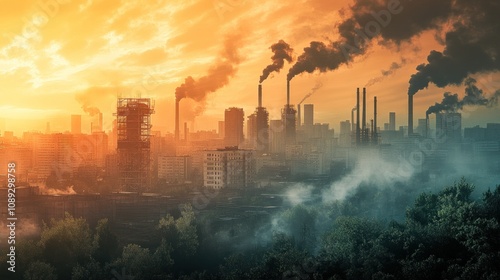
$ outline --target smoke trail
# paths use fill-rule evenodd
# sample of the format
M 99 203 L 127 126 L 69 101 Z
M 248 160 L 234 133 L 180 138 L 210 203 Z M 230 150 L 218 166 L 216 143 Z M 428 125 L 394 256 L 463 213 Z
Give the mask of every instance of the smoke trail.
M 269 74 L 273 72 L 280 72 L 284 65 L 285 60 L 290 63 L 294 60 L 292 56 L 293 50 L 289 44 L 282 40 L 278 40 L 280 41 L 274 44 L 270 48 L 274 54 L 271 58 L 273 62 L 264 69 L 262 74 L 260 77 L 259 83 L 261 83 L 268 78 Z
M 324 85 L 323 84 L 321 81 L 318 81 L 308 94 L 306 94 L 302 100 L 298 103 L 298 105 L 302 104 L 305 100 L 311 96 Z
M 344 177 L 339 181 L 335 182 L 326 190 L 322 194 L 324 203 L 328 203 L 339 200 L 341 201 L 353 193 L 363 184 L 369 184 L 388 188 L 393 186 L 397 183 L 404 182 L 408 182 L 412 177 L 415 170 L 409 163 L 403 163 L 395 161 L 388 161 L 375 152 L 370 154 L 367 154 L 358 159 L 355 167 L 352 172 Z
M 439 87 L 444 87 L 450 85 L 460 85 L 468 77 L 473 74 L 491 72 L 500 70 L 500 38 L 497 31 L 500 30 L 500 21 L 498 17 L 498 12 L 500 9 L 500 3 L 495 0 L 481 0 L 475 1 L 457 0 L 453 8 L 453 13 L 456 19 L 452 29 L 445 34 L 445 47 L 442 52 L 434 50 L 430 52 L 427 58 L 427 63 L 419 65 L 416 69 L 418 71 L 410 77 L 409 84 L 408 94 L 412 95 L 423 89 L 428 87 L 429 83 L 432 83 Z
M 183 84 L 176 88 L 175 94 L 177 100 L 184 98 L 190 98 L 199 103 L 201 108 L 196 112 L 199 114 L 204 111 L 206 98 L 209 93 L 214 92 L 228 84 L 230 79 L 236 74 L 239 65 L 241 61 L 238 51 L 242 44 L 242 36 L 238 34 L 236 35 L 227 35 L 224 41 L 224 47 L 220 54 L 219 59 L 208 69 L 207 74 L 197 79 L 190 76 L 186 78 Z
M 435 1 L 431 0 L 409 1 L 403 4 L 398 1 L 383 1 L 357 0 L 350 8 L 350 16 L 338 25 L 338 31 L 340 38 L 334 42 L 325 43 L 313 40 L 304 50 L 290 70 L 287 76 L 289 81 L 297 75 L 306 72 L 311 73 L 315 71 L 325 72 L 337 69 L 340 65 L 349 63 L 355 57 L 364 54 L 373 38 L 379 38 L 384 42 L 397 44 L 408 40 L 426 30 L 438 28 L 451 14 L 452 8 L 452 0 Z
M 98 108 L 98 104 L 107 104 L 107 97 L 111 97 L 115 98 L 116 94 L 116 89 L 112 88 L 102 87 L 91 87 L 80 93 L 75 96 L 76 100 L 81 104 L 83 111 L 92 116 L 96 115 L 96 114 L 100 113 L 100 109 Z
M 427 115 L 434 113 L 447 112 L 454 112 L 463 109 L 464 106 L 493 106 L 497 104 L 500 96 L 500 90 L 498 90 L 489 98 L 484 95 L 483 90 L 479 89 L 476 85 L 476 80 L 472 78 L 467 78 L 464 83 L 466 84 L 465 93 L 463 99 L 459 100 L 458 94 L 452 94 L 448 92 L 444 93 L 443 99 L 440 103 L 436 103 L 428 108 L 426 112 Z
M 393 74 L 399 69 L 404 66 L 407 62 L 408 61 L 404 58 L 402 58 L 400 62 L 393 62 L 389 68 L 389 69 L 381 71 L 381 76 L 374 78 L 370 79 L 366 84 L 364 87 L 368 87 L 380 82 L 388 76 L 392 75 Z

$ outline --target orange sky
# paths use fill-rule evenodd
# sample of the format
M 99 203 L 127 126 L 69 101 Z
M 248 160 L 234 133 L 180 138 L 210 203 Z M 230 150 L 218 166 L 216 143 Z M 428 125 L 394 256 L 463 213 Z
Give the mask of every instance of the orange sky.
M 232 106 L 243 107 L 246 115 L 252 113 L 256 105 L 258 80 L 263 68 L 270 63 L 271 51 L 269 46 L 282 38 L 294 48 L 296 58 L 311 40 L 326 41 L 337 37 L 335 25 L 341 20 L 339 10 L 348 8 L 350 1 L 306 0 L 289 3 L 277 0 L 259 1 L 212 0 L 172 1 L 65 0 L 39 1 L 17 1 L 1 0 L 0 25 L 2 32 L 0 39 L 0 118 L 5 120 L 5 128 L 20 136 L 22 132 L 33 129 L 44 131 L 46 122 L 50 122 L 53 132 L 70 130 L 70 114 L 86 114 L 82 109 L 83 101 L 89 106 L 97 107 L 103 112 L 105 128 L 109 128 L 115 108 L 117 94 L 126 97 L 152 97 L 156 103 L 152 130 L 173 131 L 174 90 L 190 75 L 196 78 L 204 75 L 212 64 L 217 62 L 226 36 L 238 36 L 241 41 L 239 52 L 241 62 L 228 85 L 209 95 L 204 110 L 195 122 L 196 129 L 216 129 L 218 120 L 222 120 L 224 109 Z M 406 105 L 408 80 L 417 65 L 423 63 L 430 50 L 444 48 L 436 41 L 434 32 L 428 32 L 400 46 L 382 46 L 374 42 L 367 53 L 350 64 L 328 73 L 303 74 L 293 79 L 291 87 L 292 103 L 296 103 L 320 80 L 324 86 L 304 103 L 315 103 L 315 122 L 329 122 L 336 130 L 341 120 L 350 119 L 350 110 L 354 106 L 356 87 L 362 87 L 371 79 L 378 76 L 394 62 L 406 60 L 406 64 L 393 74 L 368 88 L 368 115 L 372 114 L 371 99 L 375 95 L 379 98 L 379 125 L 388 121 L 388 111 L 396 111 L 398 125 L 406 125 Z M 279 118 L 279 112 L 285 101 L 286 74 L 290 65 L 285 63 L 285 69 L 264 81 L 264 103 L 273 119 Z M 415 96 L 415 119 L 422 118 L 428 106 L 440 100 L 443 91 L 451 91 L 463 96 L 463 89 L 455 87 L 441 89 L 431 86 Z M 500 119 L 499 109 L 468 109 L 464 114 L 464 125 L 482 124 Z M 200 108 L 193 100 L 183 99 L 181 103 L 182 122 Z M 492 85 L 499 79 L 498 75 L 476 76 L 480 84 Z M 89 132 L 90 118 L 84 117 L 83 130 Z M 39 2 L 52 3 L 45 8 Z

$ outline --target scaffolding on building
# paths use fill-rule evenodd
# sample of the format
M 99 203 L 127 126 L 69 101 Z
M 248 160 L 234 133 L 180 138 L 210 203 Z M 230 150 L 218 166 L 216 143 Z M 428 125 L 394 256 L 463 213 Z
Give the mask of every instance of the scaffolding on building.
M 151 121 L 151 116 L 154 112 L 154 103 L 148 98 L 118 98 L 117 105 L 117 148 L 118 160 L 119 180 L 121 189 L 126 191 L 141 192 L 149 189 L 151 184 L 151 158 L 150 151 Z

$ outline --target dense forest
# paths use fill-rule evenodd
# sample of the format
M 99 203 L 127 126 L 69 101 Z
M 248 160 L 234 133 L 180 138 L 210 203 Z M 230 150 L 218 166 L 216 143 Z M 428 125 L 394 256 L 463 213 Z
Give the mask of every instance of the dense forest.
M 500 186 L 483 193 L 481 198 L 475 199 L 471 196 L 475 186 L 463 180 L 436 192 L 422 192 L 406 210 L 404 218 L 398 221 L 375 219 L 361 215 L 348 200 L 319 206 L 299 204 L 292 206 L 280 213 L 279 226 L 275 226 L 270 238 L 267 242 L 250 243 L 235 250 L 225 250 L 212 244 L 213 236 L 207 236 L 201 228 L 202 224 L 192 206 L 187 203 L 176 217 L 168 215 L 159 220 L 150 246 L 142 246 L 135 244 L 122 244 L 112 231 L 106 219 L 100 221 L 95 228 L 90 228 L 85 220 L 68 215 L 62 220 L 54 220 L 44 226 L 38 239 L 18 241 L 16 273 L 7 272 L 6 255 L 2 256 L 1 279 L 118 279 L 326 279 L 368 279 L 372 280 L 393 279 L 500 279 Z

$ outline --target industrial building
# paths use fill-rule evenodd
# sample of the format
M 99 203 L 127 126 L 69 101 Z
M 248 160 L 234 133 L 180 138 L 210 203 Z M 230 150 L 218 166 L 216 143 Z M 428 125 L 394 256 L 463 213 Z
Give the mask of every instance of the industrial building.
M 142 192 L 148 189 L 151 183 L 151 163 L 150 146 L 151 124 L 151 116 L 154 112 L 154 105 L 149 98 L 119 98 L 117 104 L 117 148 L 120 188 L 127 191 Z

